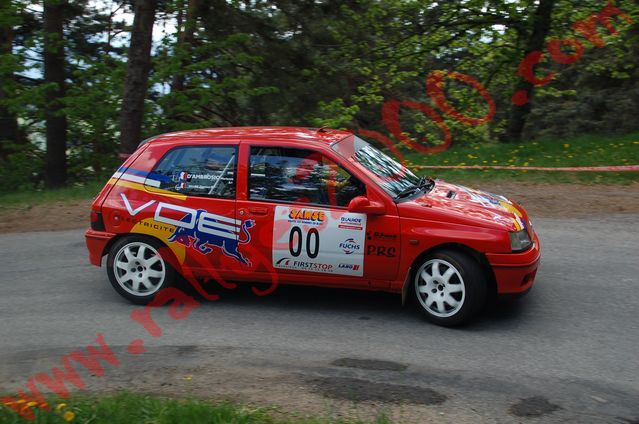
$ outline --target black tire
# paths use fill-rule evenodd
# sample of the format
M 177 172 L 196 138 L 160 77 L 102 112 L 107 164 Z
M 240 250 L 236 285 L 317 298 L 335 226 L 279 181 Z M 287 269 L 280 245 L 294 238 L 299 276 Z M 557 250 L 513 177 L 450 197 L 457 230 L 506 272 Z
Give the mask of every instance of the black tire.
M 177 273 L 162 253 L 167 247 L 155 238 L 143 235 L 127 235 L 114 243 L 110 249 L 107 260 L 107 273 L 111 284 L 118 293 L 132 303 L 144 305 L 150 302 L 160 290 L 173 285 L 176 281 Z M 126 270 L 120 266 L 114 266 L 118 258 L 123 260 L 119 264 L 128 264 Z M 135 257 L 141 253 L 143 258 Z M 124 252 L 128 248 L 129 256 Z M 161 272 L 163 277 L 157 277 Z M 138 290 L 135 290 L 136 283 L 136 279 Z M 145 246 L 143 250 L 139 248 Z
M 442 250 L 433 253 L 423 258 L 415 264 L 414 271 L 411 280 L 415 301 L 426 318 L 437 325 L 449 327 L 457 326 L 466 322 L 471 318 L 481 309 L 485 302 L 487 289 L 487 278 L 484 270 L 476 260 L 464 252 L 453 250 Z M 444 278 L 449 274 L 448 279 Z M 454 271 L 449 271 L 452 267 Z

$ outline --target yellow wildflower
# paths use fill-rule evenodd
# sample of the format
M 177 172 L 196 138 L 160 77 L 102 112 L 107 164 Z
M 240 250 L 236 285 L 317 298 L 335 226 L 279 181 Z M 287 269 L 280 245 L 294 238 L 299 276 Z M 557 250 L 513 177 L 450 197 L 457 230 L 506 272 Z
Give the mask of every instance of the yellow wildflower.
M 527 166 L 530 164 L 528 162 L 524 162 L 523 165 L 523 166 Z
M 186 375 L 185 377 L 184 375 L 184 380 L 190 381 L 194 378 L 193 377 L 192 375 Z
M 37 406 L 38 404 L 38 403 L 34 401 L 31 401 L 26 404 L 29 407 Z
M 71 422 L 75 417 L 75 413 L 74 413 L 71 411 L 66 411 L 63 415 L 63 419 L 68 422 Z
M 566 143 L 562 145 L 564 146 L 563 147 L 567 149 L 568 148 L 570 147 L 570 144 Z

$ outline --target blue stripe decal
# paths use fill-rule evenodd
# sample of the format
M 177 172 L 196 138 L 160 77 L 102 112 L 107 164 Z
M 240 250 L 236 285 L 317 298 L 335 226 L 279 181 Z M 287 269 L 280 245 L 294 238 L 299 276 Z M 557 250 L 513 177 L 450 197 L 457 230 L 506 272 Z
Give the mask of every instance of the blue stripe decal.
M 121 171 L 129 174 L 136 175 L 142 177 L 147 177 L 148 173 L 147 171 L 143 171 L 134 169 L 133 168 L 129 168 L 125 170 L 127 171 Z
M 171 177 L 151 172 L 151 173 L 148 174 L 148 178 L 163 182 L 169 182 L 171 181 Z

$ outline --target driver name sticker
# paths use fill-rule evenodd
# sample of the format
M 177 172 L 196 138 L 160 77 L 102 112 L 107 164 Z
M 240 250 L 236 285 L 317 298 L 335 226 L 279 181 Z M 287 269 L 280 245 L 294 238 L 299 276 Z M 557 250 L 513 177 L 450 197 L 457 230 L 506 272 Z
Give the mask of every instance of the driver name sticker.
M 366 214 L 324 210 L 306 207 L 284 206 L 276 206 L 273 230 L 273 268 L 342 275 L 363 276 L 364 266 L 364 252 L 366 229 Z

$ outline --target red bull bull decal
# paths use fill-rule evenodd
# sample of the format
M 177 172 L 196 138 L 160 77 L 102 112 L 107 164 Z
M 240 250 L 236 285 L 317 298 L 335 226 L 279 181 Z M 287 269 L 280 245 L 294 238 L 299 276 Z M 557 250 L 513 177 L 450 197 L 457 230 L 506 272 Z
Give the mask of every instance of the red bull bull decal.
M 202 254 L 207 255 L 213 252 L 215 247 L 220 249 L 224 255 L 234 258 L 242 264 L 250 267 L 251 263 L 239 250 L 241 245 L 248 244 L 251 240 L 249 229 L 255 226 L 255 222 L 251 220 L 238 220 L 220 215 L 214 214 L 202 209 L 196 209 L 152 200 L 134 209 L 125 193 L 121 193 L 121 197 L 128 212 L 133 216 L 148 208 L 155 206 L 153 219 L 158 222 L 170 225 L 175 228 L 168 238 L 169 242 L 182 244 L 186 247 L 192 248 Z M 177 220 L 175 216 L 182 216 Z

